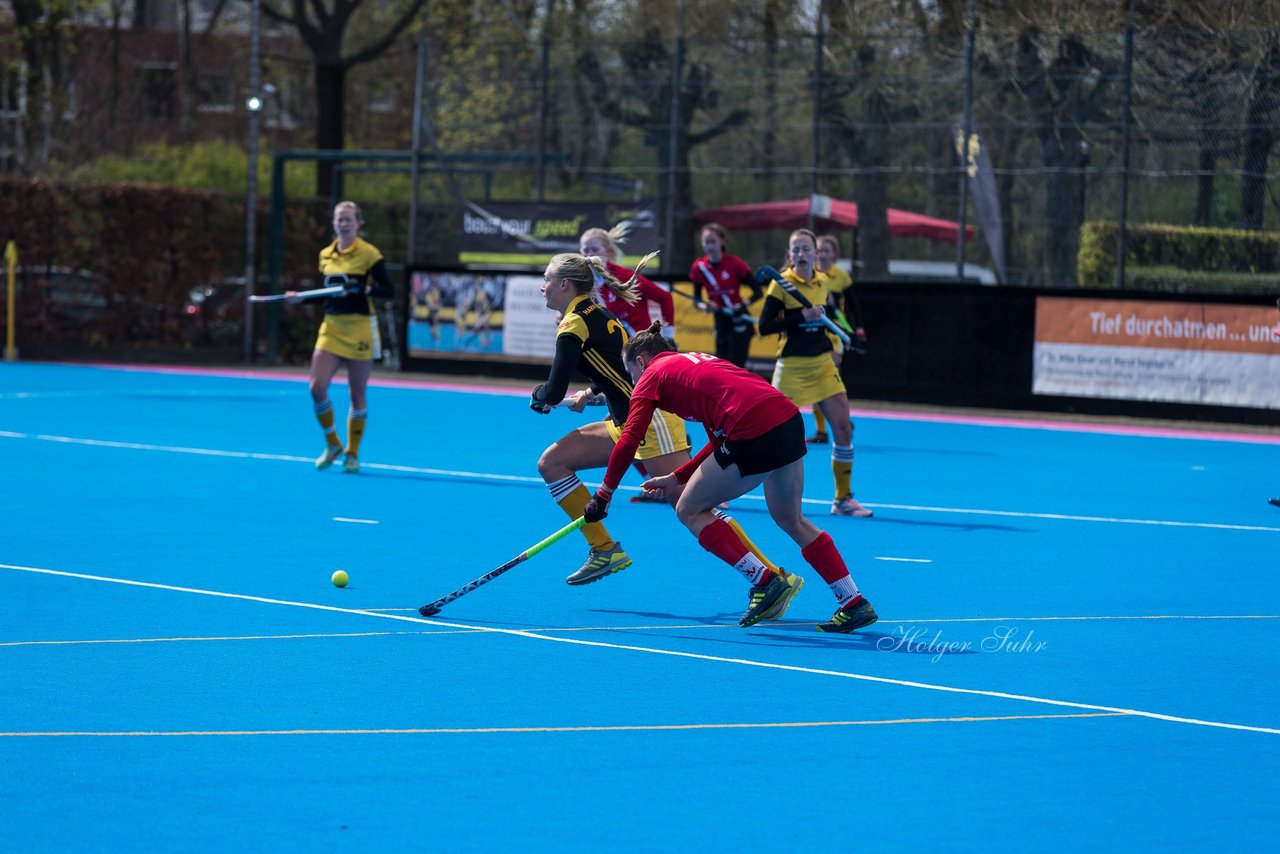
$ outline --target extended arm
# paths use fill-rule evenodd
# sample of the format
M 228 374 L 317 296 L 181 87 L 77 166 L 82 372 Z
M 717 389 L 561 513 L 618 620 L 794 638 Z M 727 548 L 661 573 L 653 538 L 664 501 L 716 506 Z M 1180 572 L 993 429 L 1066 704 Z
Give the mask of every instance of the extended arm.
M 582 350 L 583 342 L 573 334 L 561 334 L 556 341 L 556 350 L 548 380 L 534 389 L 531 399 L 531 407 L 536 411 L 545 413 L 564 399 L 574 370 Z

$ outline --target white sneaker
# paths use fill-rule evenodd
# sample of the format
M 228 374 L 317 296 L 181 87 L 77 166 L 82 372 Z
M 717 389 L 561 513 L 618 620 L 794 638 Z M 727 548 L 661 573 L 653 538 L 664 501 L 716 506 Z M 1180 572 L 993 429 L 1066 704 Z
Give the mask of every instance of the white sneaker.
M 315 468 L 318 470 L 324 470 L 331 466 L 338 457 L 342 455 L 343 449 L 341 445 L 328 444 L 324 452 L 315 460 Z
M 830 513 L 833 515 L 865 518 L 873 516 L 873 511 L 865 507 L 855 500 L 851 494 L 833 502 Z

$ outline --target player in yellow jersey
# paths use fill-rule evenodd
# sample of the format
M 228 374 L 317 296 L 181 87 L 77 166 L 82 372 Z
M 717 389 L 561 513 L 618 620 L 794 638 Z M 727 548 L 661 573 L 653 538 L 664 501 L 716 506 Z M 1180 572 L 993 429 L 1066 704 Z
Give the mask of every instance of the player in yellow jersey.
M 854 455 L 852 442 L 853 432 L 847 393 L 832 356 L 835 340 L 824 324 L 829 288 L 827 276 L 816 270 L 817 238 L 809 229 L 799 229 L 791 234 L 788 246 L 788 262 L 781 274 L 811 305 L 806 307 L 774 281 L 767 289 L 758 325 L 760 335 L 777 334 L 782 335 L 772 383 L 798 407 L 813 404 L 820 406 L 832 428 L 832 467 L 835 485 L 835 496 L 830 510 L 833 515 L 868 517 L 873 513 L 853 498 L 851 479 Z
M 565 398 L 574 371 L 589 380 L 590 388 L 576 393 L 570 408 L 579 411 L 599 397 L 608 408 L 608 418 L 574 429 L 545 450 L 538 462 L 538 468 L 556 501 L 571 518 L 577 518 L 591 495 L 576 473 L 583 469 L 604 467 L 627 418 L 632 382 L 621 360 L 621 350 L 628 336 L 620 320 L 592 297 L 595 289 L 608 289 L 616 300 L 633 303 L 639 298 L 638 273 L 651 256 L 645 257 L 625 283 L 618 280 L 602 259 L 569 253 L 553 256 L 545 271 L 542 292 L 547 306 L 562 316 L 556 335 L 556 350 L 548 381 L 533 389 L 531 409 L 546 414 Z M 682 420 L 660 412 L 652 420 L 639 453 L 650 473 L 668 474 L 689 459 L 689 443 Z M 633 562 L 599 522 L 584 525 L 582 531 L 591 548 L 586 564 L 565 580 L 572 585 L 587 584 L 629 566 Z
M 315 463 L 317 470 L 326 469 L 345 453 L 343 472 L 359 472 L 359 452 L 367 418 L 367 386 L 371 374 L 377 339 L 377 318 L 372 298 L 390 298 L 395 293 L 382 253 L 358 235 L 363 219 L 358 204 L 343 200 L 334 207 L 333 215 L 334 241 L 319 252 L 319 271 L 324 275 L 326 284 L 343 284 L 346 290 L 327 299 L 324 318 L 312 356 L 310 370 L 310 389 L 316 417 L 325 435 L 326 447 Z M 350 401 L 345 448 L 337 434 L 332 404 L 329 398 L 329 386 L 335 374 L 345 364 L 347 371 Z M 285 291 L 286 302 L 300 302 L 294 291 Z
M 852 337 L 854 349 L 865 353 L 867 339 L 860 308 L 855 294 L 851 275 L 837 264 L 840 257 L 840 248 L 838 239 L 835 235 L 825 234 L 817 237 L 817 248 L 816 269 L 826 275 L 829 281 L 829 291 L 828 304 L 835 308 L 837 323 L 841 324 Z M 813 406 L 815 433 L 805 440 L 811 444 L 826 444 L 828 440 L 825 418 L 820 407 Z M 842 363 L 843 353 L 836 349 L 832 354 L 838 369 Z

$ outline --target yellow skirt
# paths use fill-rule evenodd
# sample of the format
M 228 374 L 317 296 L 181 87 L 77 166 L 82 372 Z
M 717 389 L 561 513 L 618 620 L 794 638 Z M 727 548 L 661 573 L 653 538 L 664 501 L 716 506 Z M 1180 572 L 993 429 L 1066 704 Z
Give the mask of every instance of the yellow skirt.
M 372 360 L 377 353 L 377 317 L 372 315 L 342 314 L 340 315 L 326 315 L 320 329 L 315 349 L 325 351 L 344 359 L 359 361 Z
M 823 355 L 777 358 L 771 383 L 798 407 L 818 402 L 836 395 L 848 395 L 838 370 L 830 354 Z
M 684 450 L 689 450 L 690 446 L 685 427 L 685 422 L 676 416 L 659 409 L 654 411 L 654 415 L 636 454 L 636 459 L 645 460 Z M 620 437 L 622 430 L 610 419 L 606 419 L 606 425 L 610 436 L 616 444 Z

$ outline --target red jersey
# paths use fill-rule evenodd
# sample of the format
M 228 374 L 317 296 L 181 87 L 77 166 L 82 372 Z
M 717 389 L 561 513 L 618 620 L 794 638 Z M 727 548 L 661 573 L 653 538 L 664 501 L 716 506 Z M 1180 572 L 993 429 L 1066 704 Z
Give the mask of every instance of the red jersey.
M 740 440 L 758 437 L 795 416 L 799 410 L 788 398 L 760 377 L 729 362 L 704 353 L 664 352 L 654 357 L 633 389 L 627 419 L 620 437 L 611 454 L 603 481 L 606 488 L 615 490 L 644 437 L 655 409 L 659 408 L 690 421 L 702 422 L 716 437 Z M 681 467 L 683 482 L 717 445 L 713 439 L 693 460 Z
M 743 284 L 752 288 L 753 298 L 758 297 L 761 289 L 755 282 L 753 271 L 745 261 L 737 256 L 722 254 L 719 263 L 713 264 L 706 255 L 696 260 L 690 268 L 689 278 L 694 287 L 694 296 L 700 299 L 704 287 L 706 291 L 706 300 L 716 308 L 731 307 L 742 304 L 740 289 Z
M 627 327 L 629 336 L 647 329 L 654 320 L 650 312 L 650 303 L 657 303 L 664 325 L 668 327 L 674 326 L 675 317 L 673 299 L 671 294 L 642 275 L 637 275 L 640 297 L 635 304 L 629 304 L 606 284 L 597 288 L 601 302 L 607 310 L 621 320 Z M 610 273 L 621 282 L 625 283 L 633 276 L 634 271 L 610 262 L 606 265 Z

